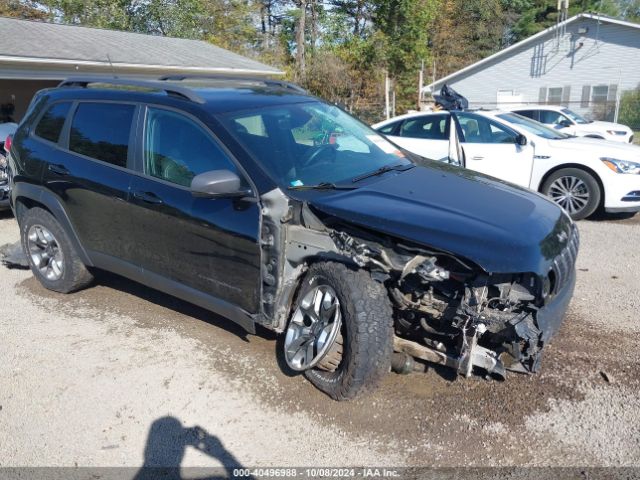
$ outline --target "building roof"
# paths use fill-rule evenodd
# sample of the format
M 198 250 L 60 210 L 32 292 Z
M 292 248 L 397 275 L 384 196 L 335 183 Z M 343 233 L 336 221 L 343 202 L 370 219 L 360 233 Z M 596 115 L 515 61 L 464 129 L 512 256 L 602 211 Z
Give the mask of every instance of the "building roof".
M 283 73 L 275 68 L 215 46 L 205 41 L 176 38 L 109 30 L 0 17 L 0 62 L 53 65 L 58 67 L 71 66 L 111 67 L 115 70 L 124 68 L 174 71 L 208 74 L 216 73 L 244 75 L 278 75 Z
M 568 25 L 578 20 L 585 19 L 589 19 L 602 22 L 620 25 L 633 28 L 640 30 L 640 24 L 621 20 L 597 14 L 587 13 L 580 13 L 558 24 L 548 28 L 491 55 L 458 71 L 439 79 L 423 88 L 431 92 L 433 85 L 445 83 L 463 74 L 476 68 L 508 54 L 512 51 L 536 40 L 557 29 Z

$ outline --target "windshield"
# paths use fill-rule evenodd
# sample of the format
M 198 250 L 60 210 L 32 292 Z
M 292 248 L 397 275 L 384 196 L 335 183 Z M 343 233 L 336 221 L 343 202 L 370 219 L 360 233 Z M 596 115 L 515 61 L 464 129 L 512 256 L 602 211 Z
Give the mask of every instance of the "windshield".
M 395 146 L 370 128 L 336 107 L 319 102 L 305 103 L 279 106 L 226 114 L 222 119 L 226 127 L 249 151 L 276 183 L 288 187 L 298 187 L 323 183 L 339 184 L 384 167 L 412 163 Z
M 561 110 L 561 111 L 570 118 L 578 124 L 586 124 L 591 123 L 591 122 L 580 115 L 566 108 L 565 108 Z
M 497 117 L 510 123 L 521 127 L 531 133 L 546 139 L 565 139 L 571 136 L 560 132 L 559 132 L 540 123 L 523 116 L 513 113 L 498 114 Z

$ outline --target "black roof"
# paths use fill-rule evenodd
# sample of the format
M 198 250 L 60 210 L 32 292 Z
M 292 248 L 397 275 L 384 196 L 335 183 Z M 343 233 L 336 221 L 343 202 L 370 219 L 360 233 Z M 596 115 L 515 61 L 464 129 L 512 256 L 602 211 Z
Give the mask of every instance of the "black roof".
M 156 81 L 102 77 L 84 77 L 70 78 L 62 82 L 57 90 L 63 90 L 69 93 L 79 90 L 91 92 L 90 96 L 94 98 L 99 93 L 103 93 L 109 99 L 145 96 L 164 97 L 168 96 L 204 106 L 211 113 L 218 113 L 267 107 L 277 105 L 307 102 L 317 100 L 299 86 L 278 80 L 218 77 L 181 77 L 165 77 Z

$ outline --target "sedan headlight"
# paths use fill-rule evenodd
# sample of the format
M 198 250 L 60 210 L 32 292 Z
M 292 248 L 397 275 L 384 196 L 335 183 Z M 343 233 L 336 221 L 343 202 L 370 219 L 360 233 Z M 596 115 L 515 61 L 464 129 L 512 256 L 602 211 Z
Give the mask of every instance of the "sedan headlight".
M 617 130 L 606 130 L 606 131 L 609 135 L 618 136 L 626 135 L 627 133 L 627 131 Z
M 606 157 L 601 157 L 600 160 L 609 168 L 613 171 L 617 173 L 628 174 L 640 174 L 640 163 L 639 163 L 612 158 Z

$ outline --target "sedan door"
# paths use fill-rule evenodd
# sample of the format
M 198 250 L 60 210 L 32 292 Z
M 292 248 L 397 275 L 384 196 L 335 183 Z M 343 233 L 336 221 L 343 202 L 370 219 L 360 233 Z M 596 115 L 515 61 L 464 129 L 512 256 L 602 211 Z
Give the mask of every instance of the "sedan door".
M 165 290 L 188 290 L 188 296 L 194 296 L 189 292 L 201 292 L 240 307 L 251 313 L 258 312 L 260 287 L 259 208 L 255 201 L 236 198 L 203 198 L 194 196 L 189 188 L 195 175 L 214 170 L 229 170 L 243 177 L 239 168 L 217 141 L 207 127 L 194 117 L 169 109 L 157 107 L 147 107 L 139 128 L 138 174 L 132 179 L 130 200 L 137 262 L 142 268 L 149 284 L 161 288 L 160 282 L 168 286 Z
M 462 131 L 462 143 L 465 156 L 465 167 L 525 187 L 529 188 L 534 158 L 534 150 L 530 144 L 524 145 L 518 145 L 518 133 L 506 126 L 494 120 L 478 114 L 465 112 L 456 112 L 455 114 Z
M 449 140 L 449 128 L 448 124 L 449 117 L 449 113 L 438 113 L 436 114 L 427 114 L 408 118 L 397 128 L 393 135 L 387 135 L 390 140 L 409 151 L 418 155 L 435 160 L 442 160 L 448 158 Z

